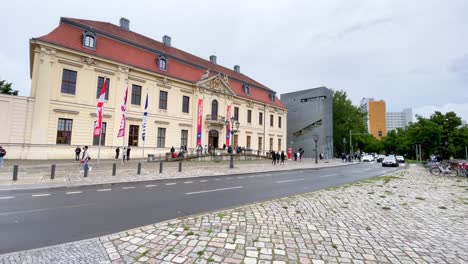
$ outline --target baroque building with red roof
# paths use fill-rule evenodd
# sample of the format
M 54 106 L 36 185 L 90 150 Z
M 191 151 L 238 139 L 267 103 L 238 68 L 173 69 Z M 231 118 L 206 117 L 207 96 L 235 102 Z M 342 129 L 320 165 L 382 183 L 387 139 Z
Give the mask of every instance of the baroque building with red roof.
M 103 22 L 62 17 L 58 26 L 47 35 L 30 40 L 30 72 L 32 81 L 30 97 L 9 98 L 7 114 L 20 112 L 4 134 L 10 158 L 39 159 L 70 158 L 76 146 L 92 146 L 95 159 L 100 137 L 93 137 L 93 130 L 96 118 L 96 105 L 105 79 L 107 84 L 103 113 L 103 133 L 101 139 L 101 158 L 112 158 L 116 147 L 131 146 L 133 157 L 142 157 L 143 153 L 165 154 L 173 146 L 177 149 L 184 145 L 191 152 L 199 145 L 220 148 L 227 143 L 256 151 L 286 150 L 286 126 L 287 110 L 272 90 L 240 72 L 240 67 L 236 65 L 232 70 L 217 64 L 215 55 L 206 60 L 173 47 L 169 35 L 160 42 L 131 31 L 129 19 L 122 18 L 119 25 Z M 121 107 L 127 86 L 128 91 L 126 131 L 124 137 L 117 137 L 122 117 Z M 142 123 L 146 95 L 149 101 L 145 143 L 142 139 Z M 236 119 L 240 126 L 232 138 L 225 120 Z

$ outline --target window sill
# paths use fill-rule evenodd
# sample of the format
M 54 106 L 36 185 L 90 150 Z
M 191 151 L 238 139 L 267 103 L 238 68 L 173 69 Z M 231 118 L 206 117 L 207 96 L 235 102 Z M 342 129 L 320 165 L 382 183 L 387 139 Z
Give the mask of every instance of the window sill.
M 70 97 L 74 97 L 77 95 L 75 94 L 61 93 L 61 96 Z

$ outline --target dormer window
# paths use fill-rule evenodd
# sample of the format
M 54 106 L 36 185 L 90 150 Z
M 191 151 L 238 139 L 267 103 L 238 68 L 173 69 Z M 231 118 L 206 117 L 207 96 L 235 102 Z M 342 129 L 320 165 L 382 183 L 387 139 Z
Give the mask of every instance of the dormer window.
M 83 47 L 92 49 L 96 49 L 96 38 L 94 33 L 89 31 L 83 33 Z
M 275 102 L 275 98 L 276 98 L 275 94 L 269 94 L 270 100 L 273 102 Z
M 159 55 L 159 56 L 157 60 L 158 68 L 161 70 L 167 70 L 167 60 L 166 56 L 162 55 Z
M 250 89 L 248 84 L 245 83 L 241 86 L 243 86 L 243 90 L 246 95 L 250 95 Z

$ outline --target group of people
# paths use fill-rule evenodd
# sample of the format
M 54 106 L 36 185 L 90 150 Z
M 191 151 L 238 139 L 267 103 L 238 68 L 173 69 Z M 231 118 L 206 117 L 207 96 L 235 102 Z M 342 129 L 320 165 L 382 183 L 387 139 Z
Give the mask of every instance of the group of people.
M 294 160 L 297 161 L 299 159 L 300 162 L 302 159 L 303 153 L 304 155 L 304 150 L 303 148 L 299 148 L 298 152 L 295 152 L 294 155 Z
M 188 152 L 187 151 L 187 146 L 185 145 L 186 146 L 181 146 L 179 151 L 177 154 L 173 145 L 170 150 L 171 154 L 171 157 L 174 158 L 180 157 L 184 157 L 184 153 Z M 198 152 L 198 147 L 197 150 Z
M 80 162 L 82 166 L 82 170 L 83 172 L 88 164 L 88 163 L 91 158 L 89 152 L 88 146 L 84 146 L 83 148 L 83 152 L 81 157 L 80 159 L 81 149 L 78 145 L 77 148 L 75 150 L 75 160 Z M 90 170 L 93 168 L 89 167 Z
M 283 150 L 280 154 L 279 151 L 276 152 L 272 150 L 270 153 L 270 155 L 272 159 L 272 163 L 273 165 L 280 164 L 284 164 L 285 158 L 286 156 Z
M 123 161 L 128 160 L 126 161 L 130 160 L 130 153 L 131 149 L 129 145 L 128 147 L 124 147 L 122 153 L 122 155 Z M 116 161 L 118 159 L 119 159 L 120 152 L 120 148 L 118 146 L 115 150 L 116 155 L 115 156 Z

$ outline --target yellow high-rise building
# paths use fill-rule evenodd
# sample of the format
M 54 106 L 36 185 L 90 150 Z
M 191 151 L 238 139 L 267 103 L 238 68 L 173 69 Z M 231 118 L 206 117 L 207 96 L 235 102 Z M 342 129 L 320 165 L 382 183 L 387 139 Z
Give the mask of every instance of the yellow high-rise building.
M 386 105 L 384 100 L 376 101 L 372 98 L 364 98 L 361 102 L 361 110 L 367 112 L 367 126 L 368 132 L 378 139 L 380 139 L 385 136 L 386 136 L 387 132 L 386 127 Z

